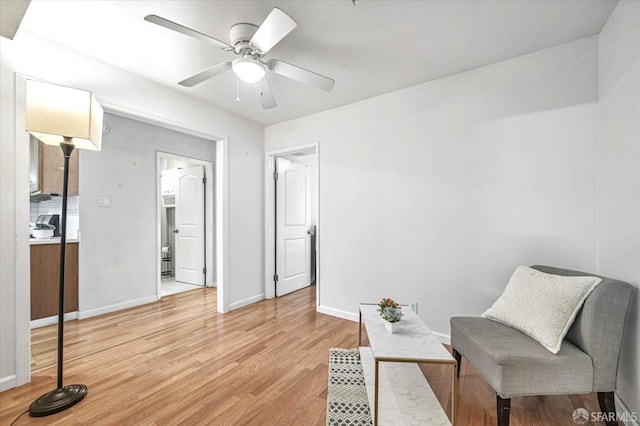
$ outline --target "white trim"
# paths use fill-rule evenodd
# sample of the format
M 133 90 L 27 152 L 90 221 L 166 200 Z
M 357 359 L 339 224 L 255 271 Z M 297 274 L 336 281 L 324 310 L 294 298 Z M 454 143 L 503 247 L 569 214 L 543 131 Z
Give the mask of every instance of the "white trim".
M 275 272 L 274 258 L 275 252 L 274 246 L 275 242 L 274 227 L 275 218 L 274 211 L 274 185 L 272 177 L 275 169 L 275 157 L 269 152 L 265 152 L 265 181 L 264 202 L 265 208 L 264 213 L 265 247 L 264 251 L 265 279 L 265 298 L 270 299 L 275 298 L 275 289 L 273 284 Z
M 273 277 L 275 273 L 274 261 L 275 251 L 275 247 L 274 224 L 275 220 L 274 213 L 274 196 L 275 187 L 273 178 L 274 166 L 274 158 L 287 154 L 291 154 L 307 150 L 311 148 L 315 148 L 317 167 L 315 167 L 316 174 L 315 179 L 316 186 L 313 190 L 317 191 L 316 218 L 316 234 L 315 238 L 316 250 L 316 311 L 320 312 L 320 287 L 321 283 L 320 276 L 320 252 L 319 248 L 320 234 L 320 157 L 319 142 L 300 145 L 265 152 L 265 187 L 264 200 L 265 212 L 264 216 L 265 240 L 264 252 L 265 280 L 265 298 L 270 299 L 275 297 L 275 289 L 273 285 Z
M 162 239 L 161 235 L 162 231 L 162 226 L 161 209 L 163 208 L 162 201 L 163 203 L 162 197 L 158 195 L 161 191 L 162 179 L 160 174 L 161 162 L 160 153 L 156 151 L 156 218 L 155 222 L 156 226 L 156 251 L 157 249 L 155 270 L 156 280 L 156 295 L 159 301 L 162 297 L 161 285 L 162 275 L 162 245 L 161 243 Z
M 263 293 L 258 295 L 247 298 L 237 302 L 235 302 L 228 307 L 230 311 L 241 308 L 248 305 L 259 302 L 265 299 L 265 294 Z
M 442 344 L 450 345 L 450 335 L 433 331 L 432 332 L 438 339 Z
M 78 311 L 77 316 L 79 320 L 101 315 L 133 307 L 155 302 L 159 300 L 157 296 L 150 296 L 152 297 L 147 297 L 128 301 L 84 311 Z
M 31 364 L 31 335 L 29 326 L 30 320 L 30 248 L 28 226 L 30 205 L 29 196 L 29 136 L 25 129 L 26 84 L 27 76 L 16 72 L 15 77 L 15 109 L 14 113 L 15 129 L 15 181 L 14 218 L 15 248 L 14 278 L 15 333 L 15 372 L 14 387 L 30 382 Z
M 221 313 L 229 312 L 229 281 L 228 277 L 229 273 L 229 203 L 228 139 L 217 140 L 216 147 L 215 188 L 216 200 L 216 272 L 217 294 L 217 311 Z
M 106 112 L 126 118 L 133 119 L 145 123 L 183 133 L 205 139 L 218 141 L 222 138 L 203 130 L 195 129 L 190 125 L 186 123 L 175 122 L 175 117 L 169 117 L 151 113 L 147 111 L 138 110 L 129 106 L 125 106 L 101 97 L 100 103 L 104 110 Z
M 359 314 L 340 310 L 334 308 L 323 306 L 317 306 L 317 312 L 355 322 L 359 322 Z
M 34 329 L 50 325 L 57 324 L 58 320 L 58 315 L 42 318 L 30 321 L 30 329 Z M 74 320 L 78 320 L 78 311 L 70 312 L 64 314 L 64 321 Z
M 16 375 L 11 375 L 0 378 L 0 392 L 16 387 L 17 387 L 17 380 Z

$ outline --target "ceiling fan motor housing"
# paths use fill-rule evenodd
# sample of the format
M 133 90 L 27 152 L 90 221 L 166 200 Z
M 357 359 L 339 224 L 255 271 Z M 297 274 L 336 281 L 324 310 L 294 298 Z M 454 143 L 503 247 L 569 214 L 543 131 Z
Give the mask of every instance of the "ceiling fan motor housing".
M 257 25 L 246 23 L 240 23 L 232 26 L 229 31 L 229 36 L 231 43 L 234 47 L 236 53 L 248 53 L 242 50 L 250 50 L 253 54 L 253 49 L 249 44 L 251 39 L 258 29 Z

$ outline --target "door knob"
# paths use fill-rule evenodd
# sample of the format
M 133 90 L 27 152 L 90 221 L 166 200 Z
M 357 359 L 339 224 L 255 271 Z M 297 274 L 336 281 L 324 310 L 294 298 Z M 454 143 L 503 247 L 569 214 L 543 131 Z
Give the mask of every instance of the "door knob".
M 178 234 L 179 233 L 179 229 L 175 229 L 174 231 L 173 229 L 173 233 Z

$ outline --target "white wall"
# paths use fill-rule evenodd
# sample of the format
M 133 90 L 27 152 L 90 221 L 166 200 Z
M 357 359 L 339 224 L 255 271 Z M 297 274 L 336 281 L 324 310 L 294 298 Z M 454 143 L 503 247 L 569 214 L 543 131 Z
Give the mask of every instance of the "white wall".
M 628 281 L 636 287 L 640 287 L 640 1 L 620 1 L 600 34 L 599 114 L 598 167 L 598 270 L 602 274 Z M 640 412 L 640 323 L 638 295 L 637 289 L 633 298 L 625 333 L 618 378 L 618 393 L 631 411 Z
M 170 89 L 135 76 L 105 63 L 67 49 L 23 31 L 13 41 L 1 38 L 1 78 L 2 86 L 0 120 L 2 129 L 0 133 L 2 192 L 0 244 L 2 255 L 0 279 L 1 313 L 0 386 L 20 384 L 28 380 L 29 346 L 28 310 L 29 302 L 28 286 L 28 221 L 29 209 L 28 184 L 28 159 L 15 141 L 25 133 L 20 129 L 14 129 L 14 103 L 19 100 L 14 91 L 14 71 L 55 83 L 92 90 L 100 102 L 109 107 L 192 131 L 197 135 L 225 138 L 228 143 L 224 153 L 227 160 L 228 188 L 227 212 L 228 231 L 224 238 L 229 240 L 225 276 L 230 288 L 225 296 L 227 305 L 264 294 L 263 219 L 264 129 L 261 125 L 193 99 Z
M 157 151 L 165 152 L 215 163 L 215 142 L 111 114 L 105 114 L 105 120 L 110 130 L 103 138 L 102 151 L 80 151 L 80 214 L 81 240 L 79 256 L 79 314 L 81 318 L 123 305 L 128 306 L 156 300 L 158 272 L 159 268 L 156 236 L 157 192 Z M 98 207 L 95 199 L 99 196 L 109 196 L 111 207 Z M 209 241 L 209 250 L 215 250 L 214 241 Z M 214 229 L 211 222 L 206 228 Z
M 15 385 L 15 352 L 8 349 L 13 346 L 16 336 L 15 323 L 16 312 L 14 303 L 15 297 L 15 214 L 14 210 L 15 202 L 15 146 L 13 142 L 14 126 L 10 124 L 14 122 L 13 106 L 13 78 L 11 58 L 11 47 L 7 39 L 0 36 L 0 108 L 2 119 L 0 131 L 0 190 L 0 301 L 4 301 L 0 310 L 0 392 L 10 386 Z
M 480 314 L 500 295 L 513 269 L 520 264 L 548 264 L 594 272 L 596 256 L 596 150 L 598 39 L 592 37 L 342 107 L 331 111 L 265 128 L 266 150 L 274 150 L 306 142 L 319 140 L 320 210 L 320 298 L 322 311 L 356 319 L 358 302 L 372 302 L 386 296 L 419 303 L 419 314 L 434 331 L 448 336 L 450 316 Z

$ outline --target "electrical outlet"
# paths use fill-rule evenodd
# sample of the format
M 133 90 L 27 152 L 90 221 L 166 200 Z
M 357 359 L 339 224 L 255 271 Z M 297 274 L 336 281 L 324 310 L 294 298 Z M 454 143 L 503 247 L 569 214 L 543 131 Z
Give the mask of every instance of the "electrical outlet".
M 418 303 L 417 301 L 413 301 L 411 302 L 410 303 L 410 307 L 417 315 L 418 311 Z
M 110 207 L 111 205 L 111 201 L 109 196 L 97 196 L 96 199 L 96 205 L 99 207 Z

